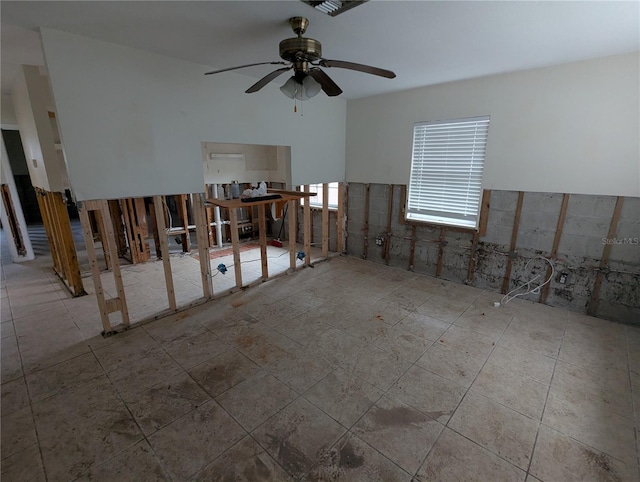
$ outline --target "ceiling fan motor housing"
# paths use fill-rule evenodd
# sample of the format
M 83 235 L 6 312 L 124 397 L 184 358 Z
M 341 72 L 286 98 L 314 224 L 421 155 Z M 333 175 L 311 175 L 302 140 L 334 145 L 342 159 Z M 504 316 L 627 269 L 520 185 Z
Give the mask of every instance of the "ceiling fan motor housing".
M 279 45 L 279 52 L 282 59 L 292 62 L 314 62 L 322 58 L 322 47 L 319 41 L 309 38 L 298 37 L 282 40 Z

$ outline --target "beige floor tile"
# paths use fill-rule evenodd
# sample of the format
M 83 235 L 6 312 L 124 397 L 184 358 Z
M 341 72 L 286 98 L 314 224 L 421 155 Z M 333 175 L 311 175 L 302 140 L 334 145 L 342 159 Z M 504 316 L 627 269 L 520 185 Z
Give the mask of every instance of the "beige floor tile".
M 88 353 L 66 361 L 43 370 L 30 373 L 26 377 L 27 384 L 30 396 L 33 401 L 37 401 L 74 386 L 80 383 L 104 374 L 103 370 L 93 353 Z
M 37 442 L 34 420 L 31 412 L 31 408 L 27 406 L 8 415 L 2 414 L 0 426 L 1 442 L 1 455 L 2 459 L 26 449 Z
M 208 482 L 212 480 L 246 482 L 285 482 L 293 480 L 251 437 L 247 436 L 216 459 L 192 479 L 196 481 Z
M 135 328 L 125 337 L 118 339 L 119 333 L 110 337 L 109 344 L 101 347 L 94 350 L 94 353 L 106 372 L 112 371 L 122 367 L 129 367 L 139 360 L 152 353 L 160 350 L 159 344 L 141 328 Z
M 489 356 L 495 347 L 495 340 L 491 337 L 455 325 L 451 325 L 444 334 L 439 337 L 436 343 L 462 351 L 476 358 L 486 360 Z
M 298 395 L 295 391 L 275 378 L 265 370 L 262 370 L 231 388 L 215 399 L 237 421 L 249 432 L 293 401 Z
M 188 414 L 151 435 L 148 440 L 156 455 L 173 477 L 182 480 L 192 477 L 205 466 L 241 439 L 245 435 L 245 431 L 214 400 L 207 402 Z
M 417 308 L 417 313 L 421 315 L 425 315 L 445 322 L 452 323 L 457 320 L 464 311 L 468 309 L 471 303 L 463 300 L 450 298 L 450 292 L 448 293 L 436 294 L 428 299 L 425 303 Z
M 142 440 L 143 436 L 128 411 L 123 407 L 105 411 L 94 417 L 70 427 L 59 429 L 44 436 L 39 433 L 39 438 L 45 469 L 49 480 L 73 480 L 86 472 L 96 465 L 118 454 L 132 445 Z
M 325 451 L 330 447 L 345 433 L 345 429 L 303 398 L 299 398 L 255 430 L 252 435 L 290 476 L 297 478 L 307 473 Z
M 188 310 L 144 325 L 144 329 L 153 339 L 162 344 L 172 343 L 204 333 L 206 329 L 200 324 L 198 320 L 190 315 Z
M 470 391 L 467 395 L 448 424 L 450 428 L 470 439 L 522 469 L 526 470 L 529 464 L 538 426 L 537 422 L 474 392 Z
M 397 326 L 415 335 L 420 336 L 428 340 L 435 341 L 449 328 L 451 324 L 420 313 L 412 313 L 399 322 Z
M 533 419 L 540 420 L 544 408 L 548 390 L 548 386 L 540 383 L 530 378 L 524 377 L 506 368 L 489 363 L 488 362 L 481 371 L 471 387 L 472 390 Z
M 524 481 L 526 473 L 520 469 L 477 444 L 449 429 L 445 428 L 431 451 L 417 473 L 418 481 L 475 481 L 479 482 L 492 481 Z
M 541 480 L 548 481 L 585 482 L 607 482 L 636 480 L 638 476 L 637 467 L 637 462 L 625 463 L 584 444 L 542 425 L 539 431 L 530 471 L 534 475 Z
M 171 422 L 197 408 L 211 398 L 185 371 L 150 388 L 136 392 L 125 397 L 125 402 L 144 434 L 148 436 Z
M 346 371 L 353 375 L 360 377 L 382 390 L 386 390 L 402 376 L 411 365 L 407 362 L 396 356 L 372 346 L 359 350 L 354 357 L 347 361 L 343 367 Z
M 385 396 L 376 403 L 360 420 L 352 429 L 353 433 L 373 447 L 409 473 L 415 473 L 443 429 L 442 425 L 422 412 L 411 407 L 389 396 Z
M 552 324 L 545 323 L 539 319 L 534 319 L 524 318 L 521 310 L 514 318 L 507 329 L 506 329 L 500 342 L 515 348 L 521 348 L 534 351 L 550 357 L 557 358 L 560 348 L 564 331 L 563 327 Z
M 227 351 L 232 349 L 232 347 L 220 341 L 216 335 L 212 332 L 207 331 L 188 338 L 182 338 L 164 346 L 166 351 L 180 366 L 186 369 L 190 368 Z
M 512 347 L 508 342 L 500 340 L 497 344 L 494 350 L 490 356 L 488 362 L 508 369 L 521 376 L 529 377 L 543 384 L 549 385 L 554 371 L 555 363 L 555 359 L 530 350 L 517 347 Z
M 1 471 L 1 477 L 4 482 L 22 482 L 26 481 L 33 482 L 45 482 L 46 480 L 38 445 L 33 445 L 6 458 L 2 458 Z
M 633 426 L 633 421 L 612 412 L 609 407 L 601 402 L 590 399 L 578 399 L 569 394 L 557 391 L 553 387 L 550 391 L 543 418 L 544 424 L 598 450 L 627 462 L 637 459 L 635 447 L 635 436 Z
M 365 343 L 337 328 L 332 328 L 319 335 L 316 340 L 310 343 L 307 348 L 310 353 L 319 355 L 333 364 L 342 365 L 357 355 L 362 348 L 366 346 Z
M 127 397 L 137 392 L 144 390 L 164 381 L 165 380 L 182 372 L 184 370 L 168 355 L 162 351 L 155 351 L 127 366 L 123 366 L 108 373 L 108 376 L 114 386 L 123 397 Z
M 205 389 L 212 397 L 215 397 L 249 377 L 261 368 L 245 356 L 235 350 L 230 350 L 188 370 L 189 373 L 199 385 Z
M 401 358 L 410 363 L 414 363 L 432 345 L 431 341 L 416 335 L 398 326 L 388 327 L 377 337 L 372 341 L 373 345 L 385 351 Z
M 471 385 L 485 362 L 485 357 L 477 357 L 464 351 L 456 349 L 441 343 L 434 343 L 420 359 L 416 363 L 417 365 L 456 383 L 467 388 Z
M 310 388 L 332 371 L 334 370 L 336 366 L 319 356 L 307 353 L 305 349 L 299 348 L 289 357 L 283 358 L 278 360 L 267 368 L 272 375 L 298 392 L 301 393 Z
M 625 341 L 615 342 L 607 342 L 603 340 L 582 339 L 571 334 L 567 334 L 563 341 L 558 358 L 563 361 L 586 368 L 593 370 L 607 369 L 618 370 L 626 370 L 628 366 L 628 361 Z
M 321 456 L 319 464 L 302 480 L 310 482 L 316 482 L 332 480 L 380 482 L 394 482 L 409 481 L 411 476 L 377 451 L 354 435 L 349 433 L 342 438 L 328 451 Z
M 313 341 L 321 334 L 333 326 L 320 319 L 315 319 L 305 316 L 304 318 L 298 317 L 282 320 L 274 325 L 275 330 L 301 344 L 302 345 L 306 345 Z
M 29 406 L 29 398 L 24 377 L 15 380 L 2 384 L 0 391 L 1 393 L 1 412 L 2 416 L 8 415 Z
M 396 399 L 421 411 L 429 417 L 442 423 L 446 423 L 452 415 L 466 391 L 465 388 L 417 366 L 413 366 L 392 386 L 388 393 Z
M 144 480 L 161 482 L 170 480 L 165 473 L 149 445 L 146 441 L 142 441 L 127 449 L 111 459 L 96 466 L 86 474 L 76 479 L 79 482 L 89 481 L 98 482 L 111 482 L 116 480 L 119 482 L 138 482 Z
M 455 325 L 483 334 L 490 337 L 496 342 L 506 329 L 510 321 L 510 317 L 503 317 L 490 310 L 498 310 L 499 308 L 488 307 L 483 309 L 471 308 L 464 313 L 455 321 Z
M 326 413 L 346 427 L 350 427 L 385 393 L 361 378 L 350 373 L 341 368 L 332 372 L 303 394 L 304 397 Z
M 592 400 L 601 403 L 614 413 L 630 419 L 634 417 L 631 388 L 628 371 L 607 368 L 593 369 L 586 369 L 560 361 L 558 361 L 555 370 L 552 385 L 553 390 L 578 404 L 583 400 Z

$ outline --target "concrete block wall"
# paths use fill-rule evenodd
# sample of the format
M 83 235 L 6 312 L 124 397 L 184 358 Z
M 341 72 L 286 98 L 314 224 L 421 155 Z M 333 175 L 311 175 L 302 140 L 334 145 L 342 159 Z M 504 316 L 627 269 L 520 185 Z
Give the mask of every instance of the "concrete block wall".
M 613 196 L 597 196 L 571 194 L 568 206 L 546 304 L 586 313 L 596 280 L 605 244 L 611 243 L 610 255 L 600 291 L 596 316 L 615 321 L 640 324 L 640 198 L 625 198 L 614 239 L 606 240 L 617 198 Z M 471 284 L 480 288 L 495 291 L 499 300 L 507 265 L 518 196 L 517 191 L 492 191 L 486 236 L 479 237 L 473 276 L 468 279 L 473 234 L 446 230 L 441 277 L 455 282 Z M 403 222 L 402 185 L 370 184 L 369 227 L 366 245 L 367 259 L 384 264 L 385 243 L 390 242 L 388 264 L 435 277 L 438 262 L 440 227 L 417 225 L 413 267 L 409 266 L 412 226 Z M 525 192 L 524 196 L 509 286 L 510 291 L 537 276 L 534 287 L 547 278 L 548 263 L 543 258 L 551 255 L 563 198 L 563 193 L 545 193 Z M 347 254 L 363 257 L 365 252 L 365 184 L 349 183 L 348 190 L 347 230 Z M 391 233 L 387 236 L 388 197 L 393 193 Z M 532 293 L 523 298 L 539 302 L 540 293 Z M 559 283 L 559 274 L 568 273 L 567 283 Z M 383 239 L 382 247 L 375 244 L 377 236 Z

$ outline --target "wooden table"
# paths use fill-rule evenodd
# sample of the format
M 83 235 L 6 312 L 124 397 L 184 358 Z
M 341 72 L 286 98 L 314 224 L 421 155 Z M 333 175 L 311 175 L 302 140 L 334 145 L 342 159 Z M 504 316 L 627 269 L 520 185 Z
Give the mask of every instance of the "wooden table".
M 316 196 L 314 193 L 295 191 L 278 190 L 272 189 L 267 192 L 268 195 L 278 194 L 282 198 L 265 200 L 253 197 L 251 202 L 244 202 L 239 199 L 208 199 L 207 204 L 227 208 L 229 213 L 236 285 L 239 289 L 243 287 L 242 279 L 237 209 L 258 206 L 259 218 L 259 239 L 262 267 L 262 280 L 268 280 L 267 250 L 266 229 L 266 206 L 276 202 L 286 202 L 288 206 L 289 239 L 288 245 L 290 260 L 290 267 L 293 271 L 296 267 L 296 224 L 297 202 L 304 197 Z M 304 221 L 305 225 L 304 233 L 306 238 L 310 231 L 309 220 L 305 217 Z M 305 252 L 305 257 L 310 258 L 310 252 Z M 305 239 L 305 249 L 308 245 L 308 240 Z

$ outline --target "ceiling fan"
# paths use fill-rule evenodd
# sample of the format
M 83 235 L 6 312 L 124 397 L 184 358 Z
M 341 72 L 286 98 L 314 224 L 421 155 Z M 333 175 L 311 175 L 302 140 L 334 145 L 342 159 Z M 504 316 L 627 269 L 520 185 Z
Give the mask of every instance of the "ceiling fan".
M 204 73 L 210 75 L 260 65 L 287 65 L 266 75 L 246 90 L 246 94 L 256 92 L 285 72 L 293 69 L 293 74 L 280 89 L 286 96 L 300 100 L 306 100 L 316 95 L 321 89 L 329 96 L 338 96 L 344 91 L 319 67 L 328 68 L 339 68 L 357 71 L 389 78 L 395 78 L 396 74 L 391 71 L 367 65 L 337 60 L 330 60 L 322 57 L 322 47 L 320 42 L 314 39 L 302 37 L 310 23 L 306 17 L 293 17 L 288 20 L 297 37 L 282 40 L 279 45 L 279 54 L 284 61 L 261 62 L 222 69 Z

